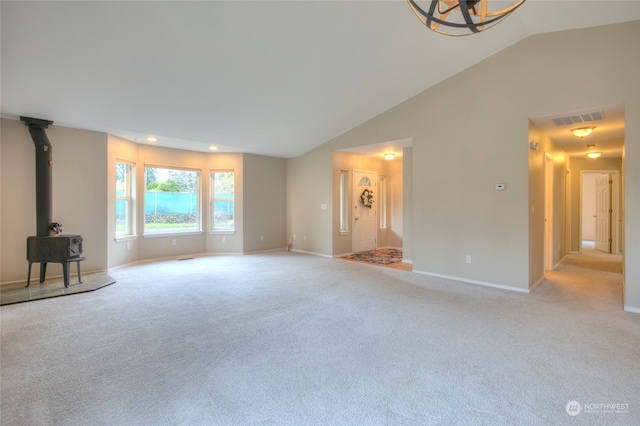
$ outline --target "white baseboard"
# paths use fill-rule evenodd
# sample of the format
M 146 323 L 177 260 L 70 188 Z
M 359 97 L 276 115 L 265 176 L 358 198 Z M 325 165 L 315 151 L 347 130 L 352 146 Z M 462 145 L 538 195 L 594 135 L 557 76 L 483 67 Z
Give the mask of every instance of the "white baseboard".
M 327 254 L 319 253 L 295 249 L 297 250 L 292 250 L 292 252 L 302 253 L 307 254 L 324 257 L 332 258 L 334 256 Z
M 624 311 L 633 313 L 638 314 L 640 314 L 640 308 L 632 307 L 628 306 L 624 306 Z
M 450 280 L 479 285 L 501 289 L 519 292 L 524 293 L 528 293 L 531 291 L 528 289 L 524 289 L 516 287 L 502 285 L 494 283 L 468 279 L 459 277 L 439 274 L 423 271 L 413 270 L 414 273 Z
M 532 291 L 546 279 L 544 278 L 546 277 L 542 276 L 531 286 L 530 285 L 529 292 L 531 292 Z

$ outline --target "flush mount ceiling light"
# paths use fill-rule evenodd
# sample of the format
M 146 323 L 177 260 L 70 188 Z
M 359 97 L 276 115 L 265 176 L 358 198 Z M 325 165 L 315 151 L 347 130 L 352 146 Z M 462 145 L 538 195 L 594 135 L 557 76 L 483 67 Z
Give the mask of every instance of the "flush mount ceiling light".
M 384 156 L 385 159 L 388 160 L 393 160 L 395 158 L 395 154 L 393 153 L 385 153 Z
M 147 140 L 149 142 L 156 142 L 157 140 L 157 138 L 150 136 L 152 137 L 148 137 Z
M 581 127 L 583 128 L 579 128 L 571 129 L 571 132 L 576 136 L 582 138 L 591 134 L 595 128 L 596 127 Z
M 602 152 L 591 152 L 586 155 L 590 158 L 594 159 L 600 157 L 602 154 Z
M 209 149 L 210 150 L 214 151 L 218 149 L 216 146 L 210 146 Z
M 422 23 L 430 29 L 440 34 L 452 36 L 459 36 L 468 35 L 480 32 L 494 26 L 508 16 L 516 9 L 523 4 L 525 0 L 512 0 L 512 5 L 500 10 L 489 10 L 488 0 L 407 0 L 414 13 Z M 425 9 L 417 4 L 425 4 Z

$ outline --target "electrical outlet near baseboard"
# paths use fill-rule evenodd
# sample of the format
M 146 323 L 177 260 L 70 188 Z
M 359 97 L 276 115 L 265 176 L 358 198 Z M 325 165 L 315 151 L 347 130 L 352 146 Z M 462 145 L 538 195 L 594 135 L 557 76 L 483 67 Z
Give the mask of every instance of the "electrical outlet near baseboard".
M 466 255 L 466 263 L 470 264 L 471 262 L 471 255 Z

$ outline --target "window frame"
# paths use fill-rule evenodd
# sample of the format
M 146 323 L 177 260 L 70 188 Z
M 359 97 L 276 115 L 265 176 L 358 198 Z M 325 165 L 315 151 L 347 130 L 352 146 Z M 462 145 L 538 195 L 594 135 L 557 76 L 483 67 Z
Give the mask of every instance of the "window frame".
M 349 170 L 340 170 L 339 193 L 339 197 L 340 201 L 339 206 L 339 213 L 340 221 L 339 225 L 341 234 L 346 234 L 350 232 L 350 228 L 349 215 L 350 211 L 349 190 L 350 189 L 349 182 Z
M 214 234 L 231 234 L 236 232 L 236 224 L 235 220 L 236 204 L 235 194 L 236 182 L 236 174 L 234 169 L 212 169 L 209 171 L 210 181 L 210 222 L 209 233 Z M 217 228 L 215 218 L 216 212 L 215 205 L 216 201 L 231 201 L 233 204 L 233 222 L 231 228 Z M 233 174 L 233 197 L 216 197 L 216 185 L 215 174 L 218 173 L 229 173 Z
M 387 219 L 387 181 L 386 176 L 382 175 L 379 178 L 379 197 L 380 201 L 379 206 L 379 228 L 382 230 L 386 230 L 388 226 Z
M 136 167 L 135 163 L 125 160 L 117 158 L 116 161 L 116 182 L 115 201 L 116 207 L 115 222 L 115 236 L 116 240 L 121 240 L 135 237 L 136 225 L 135 202 L 135 185 Z M 125 212 L 125 228 L 124 232 L 118 232 L 118 216 L 117 209 L 118 201 L 125 201 L 126 205 Z M 124 164 L 124 181 L 123 185 L 124 195 L 118 195 L 118 164 Z
M 201 169 L 185 167 L 150 164 L 144 164 L 144 186 L 143 227 L 143 234 L 145 238 L 187 235 L 192 234 L 202 234 L 202 173 Z M 157 230 L 152 230 L 147 228 L 146 214 L 147 192 L 156 192 L 154 191 L 148 191 L 147 174 L 147 169 L 160 169 L 168 171 L 191 172 L 196 173 L 196 189 L 195 226 L 186 228 L 179 227 L 175 228 L 165 228 Z

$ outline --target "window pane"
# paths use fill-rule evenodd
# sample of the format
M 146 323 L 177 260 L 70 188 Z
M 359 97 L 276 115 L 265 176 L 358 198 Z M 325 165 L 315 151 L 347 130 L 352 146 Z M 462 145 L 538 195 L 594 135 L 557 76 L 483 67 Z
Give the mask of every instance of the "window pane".
M 200 229 L 199 216 L 199 172 L 195 171 L 178 170 L 161 168 L 145 168 L 145 179 L 147 184 L 145 194 L 145 233 L 154 233 L 192 231 Z
M 348 221 L 349 206 L 348 193 L 348 172 L 345 170 L 341 170 L 340 175 L 340 230 L 344 232 L 349 230 Z
M 234 171 L 218 171 L 211 173 L 212 185 L 212 230 L 234 230 Z
M 129 217 L 128 200 L 124 199 L 116 199 L 116 235 L 124 235 L 129 234 L 128 229 Z
M 116 236 L 132 235 L 134 227 L 132 210 L 133 206 L 133 188 L 134 166 L 117 160 L 116 165 L 116 216 Z
M 380 212 L 380 228 L 385 229 L 387 226 L 387 202 L 386 181 L 386 177 L 382 176 L 380 178 L 380 202 L 379 206 Z

